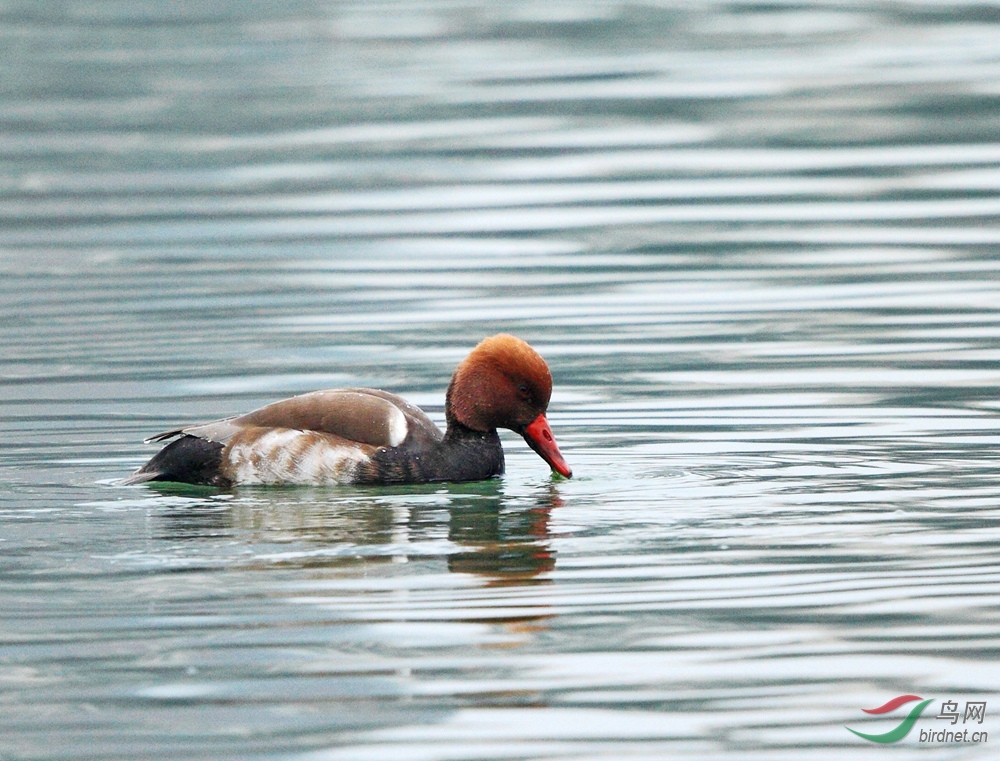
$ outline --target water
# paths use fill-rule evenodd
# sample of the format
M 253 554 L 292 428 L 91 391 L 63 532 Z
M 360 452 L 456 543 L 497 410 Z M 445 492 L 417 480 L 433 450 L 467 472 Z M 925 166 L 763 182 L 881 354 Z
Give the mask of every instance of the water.
M 0 322 L 4 357 L 0 366 L 0 757 L 12 759 L 463 759 L 866 758 L 881 751 L 844 728 L 879 734 L 896 726 L 910 706 L 879 718 L 862 713 L 904 693 L 936 700 L 893 752 L 901 758 L 987 758 L 989 742 L 920 743 L 919 731 L 971 727 L 997 736 L 1000 558 L 1000 263 L 1000 11 L 993 4 L 529 4 L 122 3 L 7 3 L 0 11 Z M 517 437 L 505 434 L 509 474 L 489 483 L 383 488 L 209 490 L 115 486 L 155 450 L 140 440 L 175 425 L 220 417 L 314 388 L 370 384 L 403 394 L 442 421 L 443 393 L 454 366 L 480 338 L 503 329 L 528 339 L 551 363 L 556 385 L 549 419 L 576 477 L 559 481 Z M 935 719 L 945 700 L 987 702 L 984 723 Z

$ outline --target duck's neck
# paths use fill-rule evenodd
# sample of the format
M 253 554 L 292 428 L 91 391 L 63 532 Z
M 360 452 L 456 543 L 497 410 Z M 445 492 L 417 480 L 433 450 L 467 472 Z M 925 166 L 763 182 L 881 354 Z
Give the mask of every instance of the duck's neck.
M 465 481 L 480 480 L 503 474 L 505 466 L 503 450 L 499 436 L 495 429 L 484 432 L 474 430 L 451 418 L 439 449 L 449 474 L 447 478 L 440 480 Z

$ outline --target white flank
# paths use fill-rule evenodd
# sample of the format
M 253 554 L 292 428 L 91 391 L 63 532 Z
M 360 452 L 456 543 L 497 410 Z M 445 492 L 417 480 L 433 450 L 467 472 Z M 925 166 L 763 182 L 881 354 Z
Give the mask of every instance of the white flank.
M 355 447 L 334 444 L 309 432 L 287 429 L 278 429 L 270 431 L 254 441 L 236 443 L 229 452 L 228 459 L 237 484 L 281 484 L 326 485 L 352 483 L 358 465 L 368 457 Z
M 389 443 L 389 447 L 395 447 L 400 445 L 405 439 L 408 433 L 408 427 L 406 419 L 403 413 L 397 408 L 393 406 L 388 417 Z

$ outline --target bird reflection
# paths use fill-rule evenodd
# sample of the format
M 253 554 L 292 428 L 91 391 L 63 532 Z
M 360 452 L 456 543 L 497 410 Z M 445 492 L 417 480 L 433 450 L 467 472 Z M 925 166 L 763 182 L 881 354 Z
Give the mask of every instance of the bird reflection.
M 456 506 L 450 510 L 448 538 L 465 549 L 448 555 L 448 569 L 453 572 L 474 574 L 488 578 L 493 585 L 519 585 L 541 581 L 540 577 L 555 568 L 555 551 L 550 547 L 549 522 L 552 508 L 561 505 L 561 499 L 552 485 L 529 501 L 534 504 L 523 504 L 521 499 L 509 506 L 502 500 Z
M 406 561 L 407 546 L 447 539 L 459 549 L 446 555 L 448 571 L 482 577 L 489 585 L 510 586 L 545 582 L 556 562 L 549 531 L 551 510 L 563 504 L 556 483 L 544 484 L 531 493 L 506 494 L 502 480 L 466 484 L 444 484 L 364 489 L 242 489 L 227 493 L 179 492 L 166 486 L 155 489 L 172 497 L 173 506 L 161 513 L 161 538 L 195 540 L 227 536 L 245 545 L 268 548 L 269 561 L 249 561 L 264 567 L 278 563 L 314 568 Z M 274 550 L 295 545 L 295 560 L 274 560 Z M 357 553 L 336 552 L 345 547 L 356 547 Z M 387 546 L 399 550 L 399 554 L 382 552 Z M 424 552 L 410 559 L 429 559 Z

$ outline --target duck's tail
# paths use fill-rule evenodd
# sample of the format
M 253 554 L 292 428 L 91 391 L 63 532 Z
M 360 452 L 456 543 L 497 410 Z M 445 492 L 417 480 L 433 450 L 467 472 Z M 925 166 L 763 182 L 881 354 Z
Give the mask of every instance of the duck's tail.
M 189 435 L 182 435 L 167 445 L 148 462 L 132 474 L 121 481 L 119 485 L 131 485 L 153 481 L 162 481 L 228 487 L 232 483 L 220 472 L 223 444 Z

